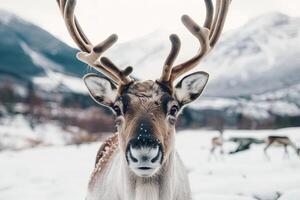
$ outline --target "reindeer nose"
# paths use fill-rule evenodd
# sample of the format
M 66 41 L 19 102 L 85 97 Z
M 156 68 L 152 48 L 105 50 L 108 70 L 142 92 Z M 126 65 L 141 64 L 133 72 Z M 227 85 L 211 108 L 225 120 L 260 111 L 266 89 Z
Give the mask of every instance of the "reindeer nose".
M 139 169 L 145 170 L 150 168 L 151 164 L 158 163 L 162 162 L 162 155 L 163 157 L 162 151 L 162 147 L 159 141 L 152 136 L 139 136 L 129 141 L 127 152 L 127 156 L 126 156 L 128 163 L 133 163 L 137 164 Z
M 141 135 L 141 134 L 136 137 L 130 140 L 129 145 L 130 143 L 131 147 L 136 149 L 143 148 L 154 148 L 160 145 L 160 141 L 153 136 L 151 135 Z

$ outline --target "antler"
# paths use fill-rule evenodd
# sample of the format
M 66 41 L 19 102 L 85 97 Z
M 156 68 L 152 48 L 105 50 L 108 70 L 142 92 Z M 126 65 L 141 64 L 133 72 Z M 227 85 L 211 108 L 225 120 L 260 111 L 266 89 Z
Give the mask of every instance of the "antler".
M 200 26 L 187 15 L 182 15 L 182 22 L 186 27 L 198 40 L 200 44 L 200 47 L 197 54 L 195 56 L 181 64 L 178 65 L 172 68 L 172 65 L 178 54 L 180 46 L 180 42 L 178 37 L 174 34 L 170 36 L 172 44 L 172 48 L 170 53 L 165 63 L 161 77 L 159 81 L 166 83 L 172 86 L 175 79 L 194 68 L 202 59 L 215 45 L 219 38 L 223 28 L 228 10 L 231 0 L 217 0 L 216 7 L 216 11 L 214 15 L 214 10 L 212 0 L 205 0 L 206 10 L 206 17 L 205 22 L 203 27 Z
M 114 34 L 108 37 L 107 39 L 95 46 L 93 45 L 84 33 L 74 13 L 76 4 L 76 0 L 57 0 L 59 7 L 65 22 L 67 28 L 69 33 L 74 41 L 77 45 L 82 51 L 77 54 L 77 58 L 107 76 L 115 82 L 120 85 L 125 85 L 131 83 L 133 80 L 129 76 L 132 71 L 132 67 L 128 66 L 125 70 L 121 70 L 117 67 L 107 58 L 100 58 L 104 52 L 112 46 L 117 40 L 117 35 Z

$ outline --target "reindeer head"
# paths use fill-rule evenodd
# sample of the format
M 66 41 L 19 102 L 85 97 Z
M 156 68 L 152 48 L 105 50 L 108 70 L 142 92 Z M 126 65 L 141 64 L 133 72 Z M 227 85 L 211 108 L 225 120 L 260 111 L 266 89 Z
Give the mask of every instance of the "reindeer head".
M 83 32 L 74 14 L 75 6 L 75 0 L 58 0 L 59 5 L 63 14 L 67 27 L 74 40 L 82 51 L 77 54 L 78 59 L 91 66 L 107 77 L 101 77 L 95 74 L 88 74 L 84 77 L 84 81 L 89 91 L 92 98 L 99 104 L 109 107 L 114 112 L 119 135 L 119 141 L 120 149 L 123 153 L 129 167 L 137 176 L 146 177 L 154 176 L 169 157 L 174 148 L 174 140 L 175 126 L 178 115 L 183 106 L 191 102 L 200 96 L 208 80 L 208 74 L 202 71 L 193 73 L 184 77 L 174 87 L 173 82 L 180 76 L 194 68 L 200 61 L 215 45 L 221 33 L 222 28 L 224 24 L 230 0 L 217 0 L 217 5 L 215 15 L 211 0 L 205 0 L 207 13 L 205 22 L 203 28 L 196 24 L 191 18 L 186 15 L 182 16 L 182 21 L 189 31 L 199 40 L 200 46 L 198 53 L 186 62 L 173 67 L 173 64 L 178 54 L 180 47 L 180 40 L 174 33 L 169 37 L 172 45 L 171 51 L 164 64 L 161 77 L 155 81 L 135 81 L 130 75 L 132 71 L 132 67 L 128 67 L 123 70 L 121 70 L 107 58 L 101 56 L 117 39 L 117 35 L 112 35 L 100 44 L 93 46 Z

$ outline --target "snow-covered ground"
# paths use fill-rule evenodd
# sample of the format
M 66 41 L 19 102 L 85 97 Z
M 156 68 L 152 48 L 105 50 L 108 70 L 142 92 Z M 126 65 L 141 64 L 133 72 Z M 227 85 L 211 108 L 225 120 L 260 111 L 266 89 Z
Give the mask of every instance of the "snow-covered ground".
M 3 149 L 20 150 L 33 147 L 36 145 L 41 145 L 45 146 L 54 145 L 65 145 L 71 138 L 71 134 L 64 130 L 57 124 L 50 122 L 42 124 L 35 125 L 35 128 L 31 127 L 29 121 L 22 115 L 15 115 L 17 116 L 3 118 L 0 122 L 0 150 Z
M 177 138 L 177 148 L 188 170 L 192 188 L 194 199 L 199 200 L 275 200 L 281 194 L 280 200 L 300 200 L 300 158 L 290 149 L 290 159 L 283 159 L 283 149 L 278 147 L 272 147 L 269 152 L 272 161 L 269 161 L 264 157 L 263 150 L 264 145 L 256 145 L 252 146 L 251 150 L 235 155 L 225 155 L 223 159 L 218 155 L 210 157 L 209 152 L 211 138 L 217 135 L 216 131 L 194 130 L 189 130 L 180 132 Z M 93 168 L 95 156 L 100 143 L 78 146 L 42 147 L 17 152 L 5 151 L 0 153 L 0 200 L 66 200 L 70 199 L 75 200 L 80 200 L 84 199 L 89 176 Z M 274 131 L 270 130 L 258 131 L 239 131 L 227 130 L 224 137 L 229 137 L 234 136 L 263 138 L 271 134 L 284 135 L 288 135 L 295 143 L 300 144 L 300 128 L 291 128 Z M 225 147 L 226 153 L 235 147 L 234 144 L 228 143 Z

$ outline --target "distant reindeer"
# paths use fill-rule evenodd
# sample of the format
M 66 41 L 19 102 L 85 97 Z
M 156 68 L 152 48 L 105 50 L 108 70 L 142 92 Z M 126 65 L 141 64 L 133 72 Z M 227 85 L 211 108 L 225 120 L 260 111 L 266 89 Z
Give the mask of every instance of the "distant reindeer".
M 266 140 L 266 147 L 264 149 L 265 155 L 269 158 L 267 151 L 271 145 L 276 145 L 274 144 L 280 145 L 284 147 L 284 158 L 285 156 L 289 157 L 288 146 L 292 147 L 295 151 L 298 156 L 300 156 L 300 148 L 296 148 L 298 147 L 293 143 L 289 137 L 285 136 L 268 136 Z
M 222 157 L 224 153 L 223 145 L 224 141 L 224 132 L 225 120 L 223 116 L 221 115 L 215 118 L 214 117 L 213 123 L 214 129 L 218 131 L 219 132 L 219 136 L 214 137 L 211 139 L 211 143 L 210 156 L 215 155 L 215 151 L 218 149 L 220 150 L 219 152 Z
M 223 129 L 221 130 L 219 130 L 219 136 L 213 137 L 211 140 L 211 147 L 210 154 L 213 155 L 215 154 L 215 150 L 219 148 L 220 150 L 220 155 L 223 155 L 224 153 L 223 145 L 224 141 L 223 135 L 224 131 Z

